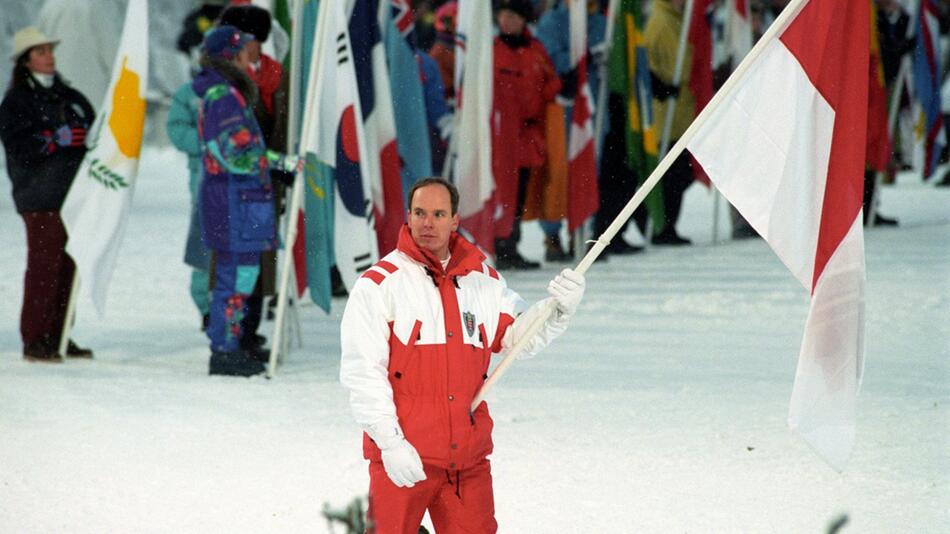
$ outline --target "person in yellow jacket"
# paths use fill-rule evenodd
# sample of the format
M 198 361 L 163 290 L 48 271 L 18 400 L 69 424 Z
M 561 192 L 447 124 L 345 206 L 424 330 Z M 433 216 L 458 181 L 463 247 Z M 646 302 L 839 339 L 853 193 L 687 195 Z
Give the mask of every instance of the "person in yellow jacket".
M 682 30 L 685 0 L 655 0 L 644 33 L 653 91 L 653 112 L 658 124 L 663 126 L 669 104 L 674 104 L 673 118 L 669 146 L 673 146 L 695 117 L 695 99 L 688 86 L 692 60 L 692 46 L 687 42 L 678 84 L 674 86 L 673 81 L 680 36 Z M 679 215 L 684 193 L 693 180 L 693 172 L 689 155 L 685 150 L 672 165 L 660 183 L 663 192 L 664 226 L 653 229 L 652 243 L 663 245 L 683 245 L 690 244 L 689 240 L 678 235 L 675 228 Z

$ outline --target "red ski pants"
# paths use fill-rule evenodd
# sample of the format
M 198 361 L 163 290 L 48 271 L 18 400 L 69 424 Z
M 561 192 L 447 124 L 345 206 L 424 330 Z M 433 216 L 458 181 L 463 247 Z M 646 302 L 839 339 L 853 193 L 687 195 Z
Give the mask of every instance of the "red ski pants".
M 449 471 L 441 468 L 425 465 L 426 480 L 415 484 L 412 488 L 396 487 L 389 478 L 381 462 L 371 462 L 369 467 L 370 479 L 368 521 L 367 534 L 417 534 L 426 510 L 428 510 L 437 534 L 494 534 L 498 528 L 494 516 L 494 506 L 490 463 L 486 458 L 476 465 L 461 471 Z

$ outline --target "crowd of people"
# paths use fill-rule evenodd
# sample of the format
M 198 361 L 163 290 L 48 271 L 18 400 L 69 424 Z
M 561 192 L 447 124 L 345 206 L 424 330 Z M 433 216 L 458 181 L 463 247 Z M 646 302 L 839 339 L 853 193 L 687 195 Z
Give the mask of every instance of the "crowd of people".
M 536 318 L 544 319 L 525 352 L 534 355 L 565 330 L 584 293 L 584 276 L 565 268 L 548 286 L 549 298 L 530 307 L 508 287 L 500 271 L 538 269 L 541 263 L 520 254 L 521 226 L 537 219 L 544 234 L 544 262 L 570 263 L 578 243 L 561 241 L 567 191 L 564 177 L 551 170 L 563 159 L 570 113 L 585 80 L 596 102 L 602 100 L 598 183 L 601 201 L 591 228 L 597 236 L 605 230 L 650 169 L 630 161 L 629 102 L 609 89 L 606 1 L 586 0 L 589 74 L 582 77 L 571 60 L 568 5 L 562 0 L 498 0 L 494 1 L 492 160 L 496 203 L 493 260 L 459 234 L 459 192 L 453 183 L 437 177 L 420 178 L 406 193 L 407 215 L 396 246 L 347 289 L 337 275 L 335 294 L 351 293 L 343 316 L 341 380 L 349 392 L 354 415 L 365 431 L 364 452 L 370 463 L 371 514 L 377 532 L 413 531 L 427 510 L 439 529 L 495 532 L 490 464 L 492 422 L 484 403 L 468 410 L 486 376 L 491 355 L 508 351 Z M 191 208 L 184 260 L 191 270 L 190 292 L 210 342 L 209 374 L 251 376 L 263 372 L 269 353 L 258 330 L 265 313 L 265 298 L 274 295 L 278 222 L 285 209 L 285 188 L 293 184 L 304 163 L 287 144 L 288 73 L 282 63 L 288 48 L 287 34 L 267 9 L 243 1 L 205 3 L 187 15 L 177 46 L 192 61 L 192 78 L 174 93 L 166 123 L 169 140 L 186 155 Z M 25 360 L 57 363 L 65 357 L 91 358 L 93 352 L 61 337 L 76 266 L 66 252 L 67 236 L 59 212 L 86 150 L 85 137 L 96 116 L 90 101 L 58 74 L 55 57 L 56 38 L 31 25 L 14 34 L 12 76 L 0 107 L 0 130 L 15 207 L 25 222 L 28 250 L 20 328 Z M 639 110 L 662 118 L 673 105 L 671 126 L 663 144 L 672 147 L 696 116 L 698 97 L 689 84 L 691 62 L 710 57 L 719 85 L 738 59 L 688 48 L 680 66 L 677 53 L 687 0 L 654 0 L 641 5 L 648 14 L 642 27 L 625 36 L 643 44 L 649 72 L 650 110 Z M 457 92 L 454 70 L 458 4 L 452 0 L 415 2 L 418 74 L 423 84 L 433 169 L 444 168 Z M 671 165 L 653 202 L 632 217 L 650 245 L 690 246 L 692 242 L 676 230 L 684 194 L 700 173 L 685 151 Z M 897 0 L 876 0 L 877 43 L 885 87 L 895 92 L 902 59 L 915 48 L 909 15 Z M 787 1 L 750 1 L 753 32 L 759 37 Z M 865 178 L 865 223 L 897 225 L 872 205 L 879 179 L 870 169 Z M 645 247 L 625 241 L 620 233 L 601 256 L 641 253 Z M 897 139 L 891 169 L 910 161 L 910 141 Z M 734 238 L 756 235 L 734 212 Z M 706 13 L 714 28 L 718 11 Z M 943 17 L 943 33 L 950 27 L 950 17 Z M 950 173 L 934 181 L 950 184 Z
M 237 369 L 212 365 L 212 372 L 260 373 L 267 340 L 257 332 L 265 313 L 264 301 L 275 293 L 275 222 L 284 210 L 284 188 L 293 182 L 296 160 L 286 154 L 288 74 L 282 63 L 289 51 L 288 34 L 267 10 L 242 0 L 203 2 L 186 16 L 176 46 L 191 62 L 194 79 L 183 84 L 172 98 L 166 126 L 172 144 L 187 155 L 192 208 L 184 260 L 191 270 L 190 292 L 215 354 L 242 355 L 255 362 Z M 556 168 L 564 159 L 565 137 L 579 78 L 571 63 L 568 3 L 561 0 L 494 0 L 492 168 L 498 209 L 494 223 L 494 266 L 502 271 L 540 268 L 540 258 L 526 258 L 518 251 L 522 224 L 537 219 L 544 234 L 544 262 L 572 262 L 575 244 L 562 242 L 567 190 L 566 181 Z M 91 103 L 56 70 L 54 50 L 59 41 L 30 26 L 14 36 L 14 70 L 0 109 L 0 127 L 16 208 L 25 220 L 29 248 L 21 323 L 25 358 L 59 362 L 60 335 L 74 267 L 65 250 L 66 233 L 57 213 L 85 151 L 84 136 L 95 115 Z M 606 0 L 587 0 L 588 84 L 602 118 L 598 122 L 600 207 L 590 225 L 595 236 L 603 232 L 650 169 L 630 162 L 627 134 L 628 103 L 601 81 L 608 71 Z M 455 106 L 455 48 L 458 8 L 456 0 L 413 1 L 419 75 L 423 83 L 433 169 L 443 170 Z M 647 55 L 654 121 L 675 107 L 666 146 L 673 145 L 693 119 L 697 108 L 689 80 L 695 50 L 688 43 L 679 77 L 675 71 L 686 0 L 640 1 L 646 19 L 639 37 Z M 642 235 L 653 245 L 690 245 L 690 240 L 676 231 L 684 193 L 698 176 L 686 153 L 677 158 L 660 184 L 657 204 L 649 202 L 632 217 Z M 899 0 L 876 0 L 877 41 L 885 85 L 893 91 L 902 59 L 914 50 L 913 21 Z M 754 36 L 759 38 L 788 0 L 752 0 L 749 12 Z M 871 205 L 880 181 L 870 169 L 866 178 L 864 217 L 869 223 L 897 225 Z M 711 57 L 718 86 L 738 60 L 718 49 L 714 39 L 712 53 L 695 57 Z M 912 156 L 912 139 L 897 134 L 890 169 L 906 167 Z M 643 252 L 643 246 L 625 241 L 620 233 L 600 258 Z M 208 121 L 220 107 L 241 118 L 243 129 L 213 127 Z M 714 37 L 721 34 L 723 2 L 713 2 L 707 14 Z M 755 232 L 734 212 L 733 237 L 755 236 Z M 65 355 L 90 357 L 92 352 L 69 341 Z M 237 184 L 246 176 L 258 176 L 254 193 Z M 347 292 L 336 272 L 333 295 Z M 247 219 L 248 229 L 239 228 L 237 213 Z M 943 16 L 941 31 L 948 31 L 950 16 Z M 939 3 L 944 15 L 950 13 L 950 2 Z M 950 183 L 949 174 L 937 182 Z

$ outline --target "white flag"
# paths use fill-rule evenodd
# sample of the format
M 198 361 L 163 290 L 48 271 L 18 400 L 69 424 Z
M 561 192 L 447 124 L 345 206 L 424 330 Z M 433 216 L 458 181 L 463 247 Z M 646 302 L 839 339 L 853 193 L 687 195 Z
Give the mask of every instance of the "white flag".
M 136 179 L 145 120 L 148 71 L 148 25 L 146 0 L 130 0 L 109 87 L 92 130 L 91 143 L 62 207 L 61 215 L 68 234 L 67 251 L 76 263 L 83 293 L 92 299 L 99 317 L 103 316 L 108 285 L 115 267 L 119 246 L 123 237 Z
M 493 213 L 491 200 L 494 189 L 494 181 L 491 164 L 491 117 L 493 101 L 493 41 L 491 7 L 489 2 L 478 0 L 460 0 L 455 49 L 455 81 L 457 104 L 457 127 L 452 136 L 457 136 L 455 152 L 449 156 L 452 165 L 451 176 L 460 193 L 459 213 L 462 228 L 470 233 L 476 243 L 489 252 L 493 252 Z

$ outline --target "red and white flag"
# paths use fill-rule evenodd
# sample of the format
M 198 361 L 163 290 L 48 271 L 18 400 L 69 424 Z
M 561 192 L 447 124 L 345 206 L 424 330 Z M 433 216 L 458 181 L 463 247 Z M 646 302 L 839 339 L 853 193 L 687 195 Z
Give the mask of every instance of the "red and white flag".
M 588 47 L 587 30 L 587 0 L 570 0 L 569 7 L 570 47 L 570 65 L 577 73 L 577 92 L 572 109 L 568 138 L 568 229 L 571 233 L 596 212 L 599 206 L 599 200 L 594 140 L 592 96 L 588 82 L 587 65 L 587 51 Z
M 494 203 L 492 199 L 495 186 L 491 163 L 491 117 L 493 101 L 493 39 L 491 3 L 481 0 L 460 0 L 455 47 L 455 81 L 457 105 L 454 150 L 449 156 L 450 174 L 460 193 L 459 210 L 462 230 L 468 233 L 474 243 L 493 255 L 494 231 Z
M 864 335 L 864 243 L 861 217 L 868 105 L 869 33 L 869 2 L 865 0 L 794 0 L 751 53 L 697 121 L 696 130 L 684 135 L 686 146 L 718 188 L 767 242 L 812 296 L 790 404 L 789 423 L 828 463 L 840 471 L 845 466 L 854 442 L 856 399 L 863 371 Z

